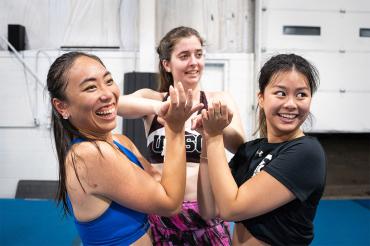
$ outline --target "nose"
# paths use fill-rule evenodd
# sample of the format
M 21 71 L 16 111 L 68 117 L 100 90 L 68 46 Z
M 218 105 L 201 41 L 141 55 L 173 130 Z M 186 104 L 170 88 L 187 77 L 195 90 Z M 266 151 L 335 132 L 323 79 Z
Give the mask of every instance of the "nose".
M 101 90 L 100 100 L 104 102 L 109 102 L 114 96 L 114 95 L 109 86 L 104 85 Z
M 297 104 L 295 99 L 294 96 L 288 96 L 284 105 L 285 107 L 289 109 L 293 109 L 297 108 Z
M 190 65 L 196 65 L 197 63 L 197 59 L 195 55 L 196 54 L 191 54 L 190 59 L 189 61 Z

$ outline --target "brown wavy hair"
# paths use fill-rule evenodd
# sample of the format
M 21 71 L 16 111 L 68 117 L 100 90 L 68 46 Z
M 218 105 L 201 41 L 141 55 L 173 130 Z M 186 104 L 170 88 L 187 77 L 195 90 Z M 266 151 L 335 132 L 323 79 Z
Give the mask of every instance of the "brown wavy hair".
M 160 82 L 158 90 L 161 92 L 168 92 L 170 85 L 174 84 L 173 77 L 171 73 L 166 71 L 162 63 L 165 60 L 170 61 L 171 56 L 175 46 L 180 39 L 195 36 L 197 37 L 202 47 L 204 46 L 204 41 L 200 35 L 195 29 L 188 27 L 181 26 L 173 29 L 168 32 L 161 40 L 157 48 L 157 52 L 159 56 L 159 64 Z

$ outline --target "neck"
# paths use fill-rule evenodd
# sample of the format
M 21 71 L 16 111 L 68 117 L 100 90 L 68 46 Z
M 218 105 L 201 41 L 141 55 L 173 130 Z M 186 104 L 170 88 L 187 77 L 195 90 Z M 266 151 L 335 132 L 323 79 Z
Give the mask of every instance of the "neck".
M 289 134 L 279 135 L 278 136 L 273 134 L 267 133 L 267 139 L 269 143 L 278 143 L 288 141 L 301 137 L 305 135 L 301 129 L 298 129 L 298 130 Z
M 113 143 L 113 137 L 112 132 L 104 133 L 93 132 L 91 131 L 78 129 L 80 133 L 88 138 L 96 140 L 99 140 L 108 142 Z
M 192 84 L 182 83 L 182 85 L 184 89 L 185 92 L 187 92 L 187 90 L 191 89 L 193 94 L 194 95 L 199 94 L 200 90 L 200 86 L 199 82 L 195 84 Z

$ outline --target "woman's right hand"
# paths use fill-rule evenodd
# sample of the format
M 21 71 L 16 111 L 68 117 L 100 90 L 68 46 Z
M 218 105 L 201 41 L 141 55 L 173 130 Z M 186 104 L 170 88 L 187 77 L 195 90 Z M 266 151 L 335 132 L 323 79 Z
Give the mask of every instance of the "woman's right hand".
M 169 97 L 167 101 L 162 106 L 160 110 L 158 120 L 161 124 L 166 125 L 174 131 L 182 131 L 184 126 L 185 121 L 195 112 L 202 108 L 204 104 L 200 103 L 193 105 L 193 101 L 192 90 L 190 89 L 185 93 L 184 89 L 181 82 L 177 82 L 176 88 L 170 86 L 169 91 Z

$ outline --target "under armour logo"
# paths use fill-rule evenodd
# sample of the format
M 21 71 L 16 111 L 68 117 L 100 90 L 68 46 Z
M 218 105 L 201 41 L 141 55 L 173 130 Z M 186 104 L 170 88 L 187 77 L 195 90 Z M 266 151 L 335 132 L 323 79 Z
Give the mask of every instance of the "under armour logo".
M 258 157 L 262 157 L 263 153 L 263 151 L 261 150 L 257 150 L 256 154 Z
M 254 171 L 253 176 L 254 176 L 261 171 L 262 168 L 272 160 L 272 154 L 268 154 L 258 165 Z

